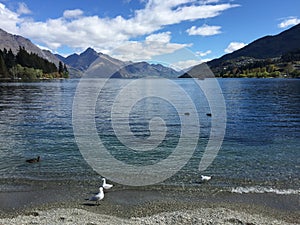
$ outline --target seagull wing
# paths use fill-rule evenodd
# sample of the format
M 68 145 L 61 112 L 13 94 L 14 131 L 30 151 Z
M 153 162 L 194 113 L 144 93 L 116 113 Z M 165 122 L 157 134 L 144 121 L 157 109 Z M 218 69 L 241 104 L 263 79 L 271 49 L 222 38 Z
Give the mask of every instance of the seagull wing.
M 99 199 L 98 193 L 97 195 L 93 196 L 88 200 L 92 201 L 98 201 Z

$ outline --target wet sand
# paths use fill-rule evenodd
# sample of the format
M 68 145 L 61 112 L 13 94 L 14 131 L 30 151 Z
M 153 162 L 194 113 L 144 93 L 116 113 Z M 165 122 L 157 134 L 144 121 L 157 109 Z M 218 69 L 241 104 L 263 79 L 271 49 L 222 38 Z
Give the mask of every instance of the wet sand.
M 122 223 L 127 224 L 153 224 L 155 221 L 161 224 L 180 224 L 184 223 L 189 224 L 209 224 L 209 220 L 214 224 L 300 224 L 300 218 L 299 195 L 279 195 L 271 193 L 259 194 L 241 194 L 225 192 L 218 192 L 208 195 L 194 188 L 180 188 L 176 189 L 167 187 L 160 189 L 142 189 L 117 186 L 114 189 L 106 191 L 104 200 L 98 205 L 87 200 L 97 191 L 97 186 L 55 184 L 55 185 L 37 186 L 17 191 L 1 191 L 0 194 L 0 224 L 50 224 L 94 224 L 118 224 Z

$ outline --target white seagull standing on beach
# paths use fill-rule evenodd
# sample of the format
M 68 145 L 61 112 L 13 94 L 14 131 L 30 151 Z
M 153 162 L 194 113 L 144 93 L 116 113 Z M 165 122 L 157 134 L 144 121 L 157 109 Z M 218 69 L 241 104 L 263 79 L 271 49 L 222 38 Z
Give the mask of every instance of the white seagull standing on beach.
M 108 184 L 106 183 L 106 179 L 104 178 L 102 178 L 103 183 L 102 187 L 105 189 L 109 189 L 113 187 L 113 185 L 112 184 Z
M 103 187 L 100 187 L 99 189 L 99 193 L 89 199 L 91 201 L 96 201 L 98 205 L 99 201 L 101 201 L 104 197 Z
M 201 180 L 204 181 L 208 181 L 213 177 L 209 176 L 201 175 Z

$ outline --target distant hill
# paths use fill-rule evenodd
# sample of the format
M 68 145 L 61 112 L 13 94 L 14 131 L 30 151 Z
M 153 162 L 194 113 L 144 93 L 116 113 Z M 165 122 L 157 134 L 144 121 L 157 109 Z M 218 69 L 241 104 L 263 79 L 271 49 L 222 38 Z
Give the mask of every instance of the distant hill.
M 99 54 L 91 48 L 89 48 L 80 54 L 79 55 L 75 53 L 67 57 L 66 58 L 57 54 L 56 53 L 56 57 L 63 61 L 64 63 L 73 68 L 78 70 L 83 71 L 87 70 L 90 65 L 99 57 Z
M 222 63 L 228 60 L 236 59 L 240 57 L 248 57 L 258 59 L 263 59 L 281 57 L 283 54 L 300 49 L 300 24 L 299 24 L 277 35 L 271 36 L 266 36 L 259 39 L 238 50 L 231 53 L 225 55 L 218 59 L 215 59 L 207 63 L 209 66 L 214 67 L 218 66 Z
M 126 65 L 126 63 L 117 59 L 111 57 L 102 53 L 97 53 L 93 48 L 89 48 L 80 54 L 73 54 L 65 58 L 65 57 L 59 55 L 55 55 L 66 64 L 68 65 L 71 75 L 71 77 L 81 77 L 85 74 L 87 76 L 97 78 L 102 78 L 109 77 L 121 68 Z
M 92 61 L 85 73 L 88 77 L 103 78 L 108 78 L 112 76 L 112 74 L 113 74 L 121 68 L 127 65 L 127 63 L 109 56 L 110 55 L 107 55 L 102 53 L 98 53 L 97 52 L 98 56 L 94 61 L 92 57 L 91 56 Z
M 115 73 L 113 75 L 114 78 L 133 78 L 152 77 L 174 78 L 177 78 L 181 73 L 171 68 L 163 66 L 164 65 L 158 64 L 150 64 L 146 62 L 139 62 L 135 63 L 131 63 L 125 66 L 119 70 Z
M 76 77 L 81 77 L 83 74 L 95 60 L 99 57 L 98 53 L 91 48 L 89 48 L 80 54 L 77 54 L 75 53 L 66 57 L 64 57 L 58 54 L 55 54 L 55 56 L 67 65 L 68 65 L 71 76 L 71 77 L 75 78 Z
M 207 64 L 213 73 L 204 72 L 205 70 L 204 64 L 196 65 L 181 76 L 179 78 L 186 78 L 191 77 L 200 79 L 213 76 L 213 74 L 218 77 L 293 77 L 298 77 L 300 62 L 296 60 L 285 60 L 290 56 L 295 59 L 295 56 L 300 49 L 300 24 L 295 26 L 274 36 L 266 36 L 259 39 L 238 50 L 208 62 Z
M 150 64 L 146 62 L 125 62 L 112 57 L 108 55 L 101 53 L 97 53 L 93 48 L 89 48 L 80 54 L 73 54 L 65 58 L 64 56 L 56 55 L 59 59 L 69 66 L 69 70 L 72 77 L 79 77 L 85 75 L 89 77 L 98 78 L 139 78 L 149 76 L 156 77 L 173 78 L 177 78 L 180 74 L 180 73 L 172 69 L 159 64 Z
M 214 75 L 210 69 L 205 62 L 201 64 L 195 66 L 191 69 L 183 74 L 184 75 L 179 76 L 179 78 L 199 78 L 197 79 L 213 78 L 214 76 Z
M 0 48 L 2 51 L 5 47 L 8 51 L 10 48 L 15 55 L 16 55 L 18 51 L 20 46 L 25 48 L 27 52 L 32 53 L 30 52 L 35 53 L 39 56 L 47 60 L 56 64 L 57 66 L 59 63 L 59 59 L 49 51 L 40 49 L 40 48 L 33 44 L 30 40 L 18 35 L 14 35 L 7 32 L 1 29 L 0 30 Z

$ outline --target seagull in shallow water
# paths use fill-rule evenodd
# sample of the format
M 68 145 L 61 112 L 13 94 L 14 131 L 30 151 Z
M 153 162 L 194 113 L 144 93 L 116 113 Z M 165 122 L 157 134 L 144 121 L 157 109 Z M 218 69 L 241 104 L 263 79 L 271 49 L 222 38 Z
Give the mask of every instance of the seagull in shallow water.
M 40 156 L 36 157 L 38 158 L 34 158 L 26 160 L 26 162 L 31 163 L 36 163 L 40 161 Z
M 108 184 L 106 183 L 106 179 L 104 178 L 102 178 L 103 183 L 102 186 L 104 189 L 109 189 L 113 187 L 113 185 L 112 184 Z
M 208 181 L 213 177 L 209 176 L 201 175 L 201 180 L 204 181 Z
M 99 193 L 94 196 L 93 196 L 88 200 L 93 201 L 97 202 L 98 205 L 99 201 L 101 201 L 104 197 L 103 187 L 100 187 L 99 189 Z

